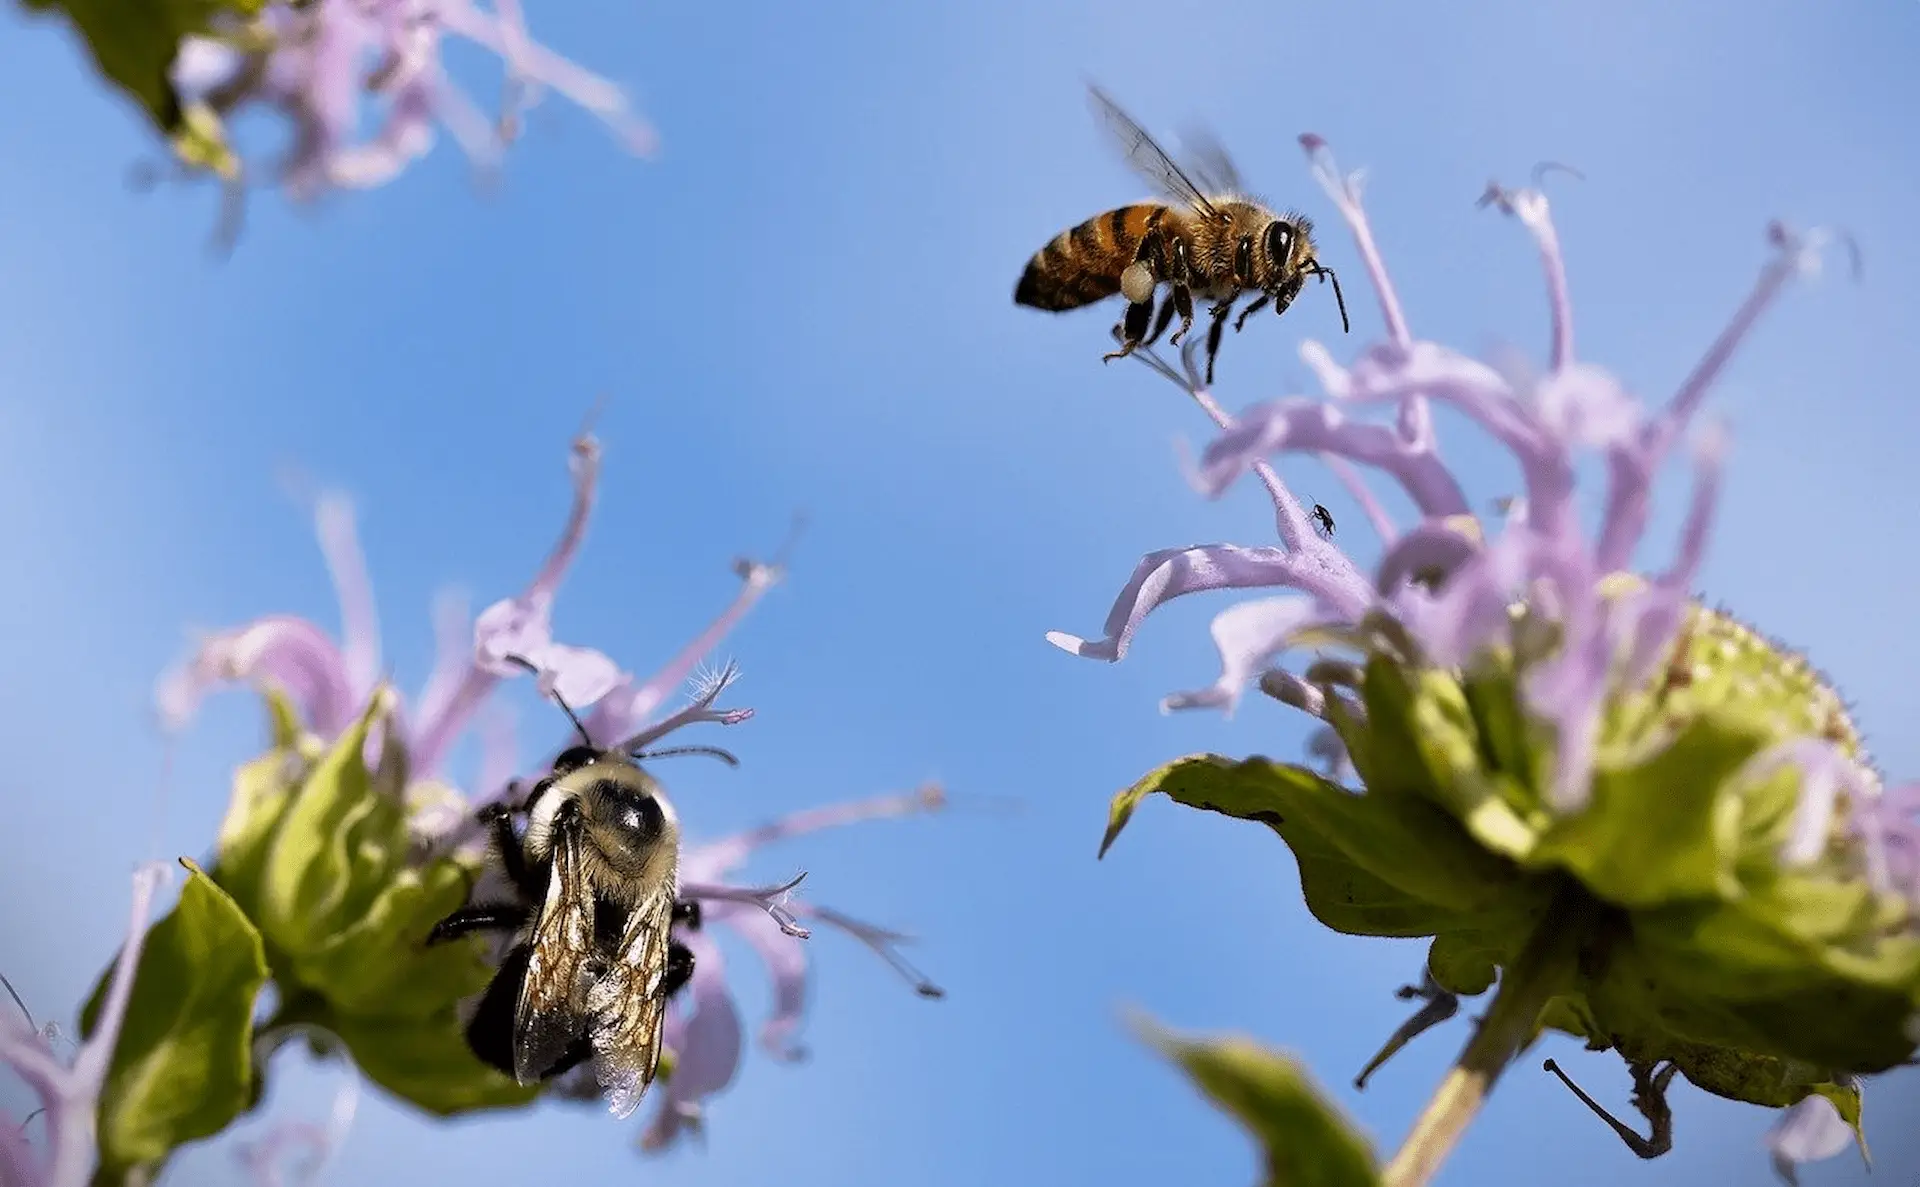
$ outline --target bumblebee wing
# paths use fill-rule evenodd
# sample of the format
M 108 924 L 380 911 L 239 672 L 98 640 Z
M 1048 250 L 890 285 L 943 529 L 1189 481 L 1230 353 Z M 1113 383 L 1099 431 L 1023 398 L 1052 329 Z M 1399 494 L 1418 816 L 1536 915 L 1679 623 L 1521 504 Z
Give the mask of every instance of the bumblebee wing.
M 593 989 L 591 1012 L 595 1020 L 593 1043 L 598 1057 L 600 1081 L 606 1090 L 611 1111 L 621 1118 L 633 1113 L 656 1074 L 662 1047 L 667 997 L 663 991 L 672 926 L 673 886 L 671 879 L 648 896 L 630 913 L 614 962 Z
M 1189 174 L 1208 193 L 1245 195 L 1247 191 L 1235 162 L 1209 129 L 1196 125 L 1183 130 L 1180 141 Z
M 521 1084 L 536 1082 L 559 1063 L 587 1033 L 586 997 L 593 959 L 595 901 L 582 873 L 578 822 L 562 820 L 556 824 L 552 866 L 546 896 L 529 943 L 530 953 L 514 1021 L 514 1075 Z
M 1114 136 L 1130 166 L 1160 192 L 1190 206 L 1203 215 L 1218 218 L 1220 213 L 1183 170 L 1139 125 L 1128 116 L 1098 87 L 1090 87 L 1090 96 L 1095 109 Z

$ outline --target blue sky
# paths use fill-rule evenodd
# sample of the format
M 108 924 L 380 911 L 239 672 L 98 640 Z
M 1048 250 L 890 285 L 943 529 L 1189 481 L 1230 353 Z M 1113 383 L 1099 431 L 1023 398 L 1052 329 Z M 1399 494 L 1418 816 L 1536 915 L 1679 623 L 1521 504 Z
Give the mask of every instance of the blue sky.
M 1348 340 L 1321 292 L 1227 343 L 1217 394 L 1232 408 L 1302 389 L 1301 338 L 1355 351 L 1379 330 L 1352 249 L 1293 146 L 1310 129 L 1369 174 L 1369 209 L 1417 333 L 1471 349 L 1542 344 L 1546 319 L 1533 252 L 1516 225 L 1472 207 L 1489 176 L 1518 183 L 1544 158 L 1578 165 L 1587 180 L 1550 183 L 1571 272 L 1580 352 L 1662 399 L 1704 349 L 1761 267 L 1766 220 L 1842 224 L 1864 245 L 1866 275 L 1791 290 L 1715 393 L 1736 443 L 1704 591 L 1816 660 L 1851 699 L 1886 771 L 1920 775 L 1920 635 L 1905 627 L 1920 581 L 1912 549 L 1920 240 L 1912 231 L 1920 6 L 1766 2 L 1309 6 L 986 1 L 961 6 L 528 4 L 541 40 L 628 85 L 665 138 L 656 162 L 628 159 L 589 117 L 550 99 L 488 196 L 449 143 L 390 187 L 301 211 L 261 194 L 232 261 L 205 252 L 217 199 L 206 187 L 132 193 L 125 174 L 154 149 L 127 106 L 94 83 L 64 30 L 6 15 L 0 67 L 0 475 L 5 637 L 16 677 L 0 685 L 10 827 L 0 831 L 0 962 L 42 1016 L 72 1008 L 122 928 L 132 863 L 205 848 L 258 723 L 246 697 L 216 701 L 181 748 L 163 813 L 148 690 L 185 633 L 283 609 L 333 624 L 333 602 L 304 513 L 282 490 L 287 467 L 356 496 L 394 671 L 411 688 L 426 674 L 431 596 L 455 584 L 483 605 L 525 581 L 564 510 L 566 441 L 602 391 L 606 495 L 557 614 L 561 633 L 642 669 L 669 654 L 731 595 L 730 558 L 776 546 L 796 509 L 812 518 L 791 576 L 731 641 L 759 718 L 728 736 L 745 769 L 674 766 L 672 788 L 693 833 L 712 836 L 786 810 L 943 779 L 961 802 L 946 818 L 864 826 L 767 854 L 757 873 L 808 871 L 812 898 L 920 933 L 915 956 L 950 992 L 930 1005 L 840 937 L 816 939 L 810 1064 L 787 1068 L 755 1054 L 712 1113 L 709 1144 L 642 1166 L 619 1123 L 561 1107 L 441 1126 L 371 1103 L 329 1172 L 332 1182 L 524 1183 L 529 1160 L 606 1183 L 1250 1182 L 1252 1148 L 1118 1025 L 1123 1003 L 1185 1028 L 1247 1030 L 1298 1052 L 1388 1150 L 1467 1036 L 1464 1022 L 1425 1037 L 1357 1096 L 1346 1083 L 1404 1012 L 1391 991 L 1418 970 L 1420 947 L 1323 935 L 1301 908 L 1292 862 L 1263 831 L 1151 804 L 1105 863 L 1092 860 L 1110 794 L 1159 761 L 1193 750 L 1297 754 L 1304 722 L 1253 702 L 1234 720 L 1156 712 L 1161 694 L 1213 678 L 1205 603 L 1161 613 L 1118 667 L 1073 661 L 1042 642 L 1045 630 L 1094 631 L 1139 553 L 1182 543 L 1266 540 L 1271 518 L 1247 489 L 1208 504 L 1182 481 L 1171 442 L 1203 440 L 1205 424 L 1144 368 L 1100 367 L 1108 311 L 1054 319 L 1009 303 L 1025 257 L 1071 221 L 1140 195 L 1087 116 L 1081 80 L 1095 77 L 1154 130 L 1210 121 L 1260 189 L 1319 218 L 1356 321 Z M 1515 1068 L 1440 1180 L 1445 1184 L 1766 1182 L 1762 1112 L 1678 1089 L 1676 1151 L 1644 1166 L 1528 1060 Z M 1873 1084 L 1868 1119 L 1883 1183 L 1920 1170 L 1920 1076 Z M 1507 491 L 1496 453 L 1445 421 L 1447 454 L 1481 497 Z M 1552 1053 L 1607 1102 L 1625 1104 L 1625 1073 L 1559 1042 Z M 322 1109 L 332 1073 L 285 1069 L 276 1105 L 291 1114 Z M 1365 536 L 1325 472 L 1300 467 L 1293 483 Z M 182 1162 L 193 1182 L 238 1182 L 226 1148 Z M 1857 1159 L 1811 1167 L 1808 1184 L 1862 1182 Z M 518 700 L 529 752 L 560 724 Z M 766 996 L 744 958 L 734 962 L 750 1019 Z

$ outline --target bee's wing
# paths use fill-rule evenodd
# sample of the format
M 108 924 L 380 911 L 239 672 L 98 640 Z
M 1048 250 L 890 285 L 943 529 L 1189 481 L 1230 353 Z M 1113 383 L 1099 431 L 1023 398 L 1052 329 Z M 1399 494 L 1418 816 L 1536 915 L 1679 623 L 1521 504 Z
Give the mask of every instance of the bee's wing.
M 655 888 L 630 914 L 618 951 L 606 973 L 593 988 L 591 1012 L 595 1020 L 593 1038 L 602 1086 L 607 1090 L 610 1109 L 618 1117 L 631 1115 L 653 1080 L 661 1054 L 667 998 L 662 989 L 667 966 L 672 922 L 673 884 L 671 878 Z
M 1183 129 L 1180 141 L 1189 174 L 1207 193 L 1216 195 L 1228 193 L 1246 195 L 1246 187 L 1232 158 L 1209 129 L 1196 125 Z
M 530 940 L 530 959 L 515 1015 L 514 1036 L 515 1077 L 522 1084 L 534 1082 L 559 1062 L 587 1031 L 586 998 L 593 952 L 595 901 L 581 869 L 579 825 L 573 820 L 563 820 L 556 825 L 552 867 L 546 896 Z
M 1157 190 L 1209 217 L 1218 217 L 1219 213 L 1206 196 L 1163 149 L 1099 88 L 1089 86 L 1092 104 L 1116 139 L 1130 166 Z

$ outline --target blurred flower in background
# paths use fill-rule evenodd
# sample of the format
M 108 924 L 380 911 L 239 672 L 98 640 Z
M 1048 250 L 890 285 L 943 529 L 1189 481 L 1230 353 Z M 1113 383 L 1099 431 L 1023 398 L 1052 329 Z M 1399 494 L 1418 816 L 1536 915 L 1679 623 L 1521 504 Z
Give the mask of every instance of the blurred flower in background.
M 474 0 L 162 0 L 143 21 L 127 21 L 113 7 L 56 0 L 26 0 L 28 8 L 63 12 L 86 41 L 101 72 L 139 103 L 185 170 L 223 178 L 230 200 L 221 238 L 229 243 L 238 232 L 239 196 L 248 183 L 275 182 L 296 200 L 386 184 L 432 147 L 438 128 L 446 127 L 477 167 L 490 171 L 517 136 L 525 113 L 550 89 L 600 117 L 631 152 L 648 155 L 656 145 L 652 128 L 632 113 L 621 89 L 532 40 L 519 0 L 498 0 L 488 7 Z M 490 117 L 451 78 L 444 64 L 443 44 L 452 36 L 497 54 L 505 69 L 499 111 Z M 234 147 L 233 122 L 254 110 L 286 125 L 285 149 L 267 161 Z

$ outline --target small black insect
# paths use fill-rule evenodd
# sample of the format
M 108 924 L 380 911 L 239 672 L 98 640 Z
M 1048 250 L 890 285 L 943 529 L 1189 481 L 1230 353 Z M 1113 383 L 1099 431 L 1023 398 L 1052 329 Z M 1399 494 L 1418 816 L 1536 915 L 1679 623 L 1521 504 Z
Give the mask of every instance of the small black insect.
M 1335 523 L 1331 514 L 1322 504 L 1314 503 L 1311 514 L 1315 523 L 1316 529 L 1323 538 L 1330 540 L 1334 537 Z

